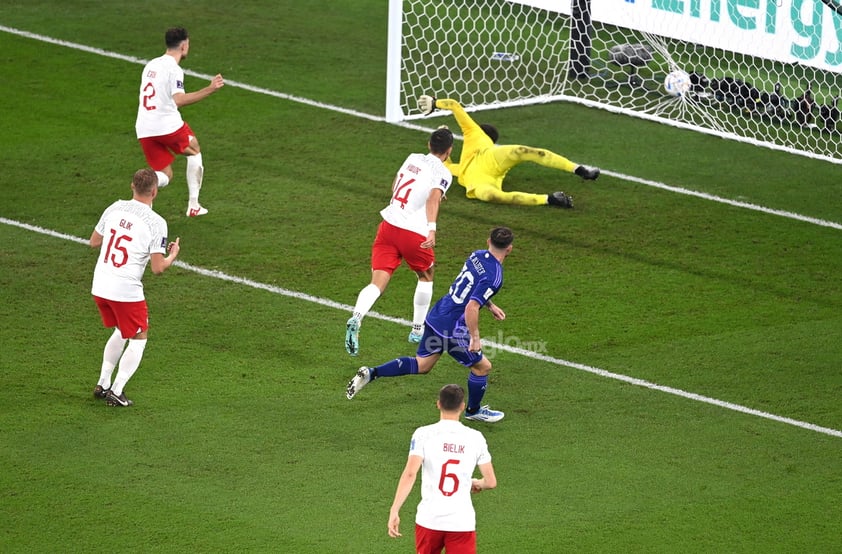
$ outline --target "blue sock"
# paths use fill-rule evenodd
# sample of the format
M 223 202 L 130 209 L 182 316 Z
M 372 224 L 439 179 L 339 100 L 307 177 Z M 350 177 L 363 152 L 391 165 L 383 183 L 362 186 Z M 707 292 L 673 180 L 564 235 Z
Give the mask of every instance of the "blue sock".
M 482 400 L 484 396 L 488 380 L 487 376 L 478 376 L 471 372 L 470 372 L 467 380 L 468 398 L 466 410 L 470 414 L 475 413 L 480 409 Z
M 394 377 L 418 373 L 418 364 L 416 358 L 412 357 L 401 357 L 372 368 L 372 378 L 389 377 Z

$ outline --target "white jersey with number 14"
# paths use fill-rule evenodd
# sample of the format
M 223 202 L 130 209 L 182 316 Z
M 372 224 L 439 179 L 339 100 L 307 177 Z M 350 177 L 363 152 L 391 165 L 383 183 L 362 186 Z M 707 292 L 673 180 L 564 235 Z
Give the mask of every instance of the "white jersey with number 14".
M 425 154 L 415 153 L 409 155 L 399 170 L 394 181 L 390 204 L 380 212 L 385 221 L 397 227 L 414 232 L 426 238 L 428 231 L 427 225 L 426 204 L 431 191 L 435 189 L 441 190 L 444 196 L 452 181 L 452 175 L 440 159 L 432 154 Z

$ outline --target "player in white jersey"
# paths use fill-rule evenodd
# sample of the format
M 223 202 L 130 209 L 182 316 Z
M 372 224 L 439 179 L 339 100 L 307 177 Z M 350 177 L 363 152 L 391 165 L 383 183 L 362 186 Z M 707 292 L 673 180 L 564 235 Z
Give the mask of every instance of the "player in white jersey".
M 167 242 L 167 222 L 151 208 L 158 191 L 157 176 L 152 169 L 142 169 L 135 173 L 131 186 L 133 194 L 132 200 L 117 200 L 103 212 L 90 238 L 90 246 L 101 250 L 95 267 L 91 291 L 105 327 L 114 329 L 104 349 L 100 378 L 94 390 L 95 398 L 105 398 L 108 405 L 125 407 L 133 404 L 126 397 L 123 390 L 127 382 L 138 368 L 147 342 L 148 332 L 148 310 L 143 291 L 142 277 L 149 262 L 155 275 L 162 273 L 174 262 L 180 251 L 180 241 Z M 118 373 L 112 385 L 112 373 L 119 363 Z
M 148 62 L 143 70 L 139 93 L 139 102 L 136 123 L 136 133 L 150 167 L 158 174 L 159 187 L 165 187 L 173 177 L 172 165 L 176 154 L 185 155 L 187 160 L 186 174 L 189 199 L 186 215 L 192 217 L 203 215 L 208 211 L 199 204 L 199 195 L 202 184 L 204 168 L 199 144 L 188 124 L 182 120 L 179 108 L 200 101 L 224 86 L 224 80 L 218 73 L 204 89 L 189 93 L 185 92 L 183 69 L 178 64 L 187 57 L 189 49 L 189 39 L 187 31 L 182 28 L 170 28 L 165 34 L 166 50 L 165 54 Z
M 363 319 L 386 288 L 393 273 L 404 259 L 418 277 L 413 302 L 413 326 L 409 336 L 409 342 L 419 342 L 423 333 L 424 320 L 432 299 L 434 266 L 435 258 L 433 248 L 436 243 L 437 221 L 440 203 L 452 181 L 452 176 L 443 163 L 450 155 L 453 144 L 453 133 L 445 128 L 433 131 L 428 142 L 429 154 L 416 153 L 409 155 L 397 173 L 392 185 L 392 195 L 389 205 L 380 212 L 383 219 L 378 228 L 372 248 L 371 264 L 372 276 L 370 283 L 360 291 L 351 317 L 346 324 L 345 348 L 352 357 L 359 354 L 359 329 Z
M 459 385 L 449 384 L 440 389 L 437 405 L 440 411 L 440 422 L 417 428 L 412 437 L 407 463 L 399 481 L 389 516 L 388 533 L 391 537 L 400 537 L 400 510 L 413 488 L 419 468 L 421 472 L 421 500 L 417 508 L 415 523 L 416 552 L 420 554 L 441 553 L 443 548 L 449 554 L 474 554 L 476 550 L 476 528 L 475 513 L 470 494 L 497 487 L 497 482 L 486 440 L 481 432 L 463 425 L 458 419 L 465 408 L 465 392 Z M 479 469 L 482 478 L 473 478 L 475 468 Z

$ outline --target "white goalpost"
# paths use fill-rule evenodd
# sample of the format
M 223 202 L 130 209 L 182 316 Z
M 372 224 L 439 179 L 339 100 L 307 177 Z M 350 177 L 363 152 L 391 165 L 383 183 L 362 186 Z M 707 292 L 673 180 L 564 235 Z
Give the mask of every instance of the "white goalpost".
M 393 122 L 422 118 L 415 102 L 422 93 L 458 99 L 469 111 L 556 101 L 567 101 L 841 164 L 839 123 L 842 80 L 842 9 L 832 0 L 389 0 L 386 120 Z M 675 97 L 664 89 L 665 76 L 676 69 L 688 73 L 693 84 L 688 91 Z

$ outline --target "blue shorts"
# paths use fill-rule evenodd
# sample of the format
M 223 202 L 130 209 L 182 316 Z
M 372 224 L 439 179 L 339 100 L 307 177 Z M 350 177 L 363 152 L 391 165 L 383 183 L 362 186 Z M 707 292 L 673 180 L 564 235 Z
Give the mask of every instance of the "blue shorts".
M 469 335 L 466 327 L 460 326 L 452 330 L 453 337 L 445 337 L 439 334 L 428 325 L 426 325 L 422 339 L 419 344 L 416 354 L 418 357 L 425 358 L 435 354 L 439 354 L 446 352 L 455 360 L 462 365 L 466 367 L 471 367 L 480 362 L 483 358 L 482 352 L 471 352 L 468 350 L 470 343 Z

